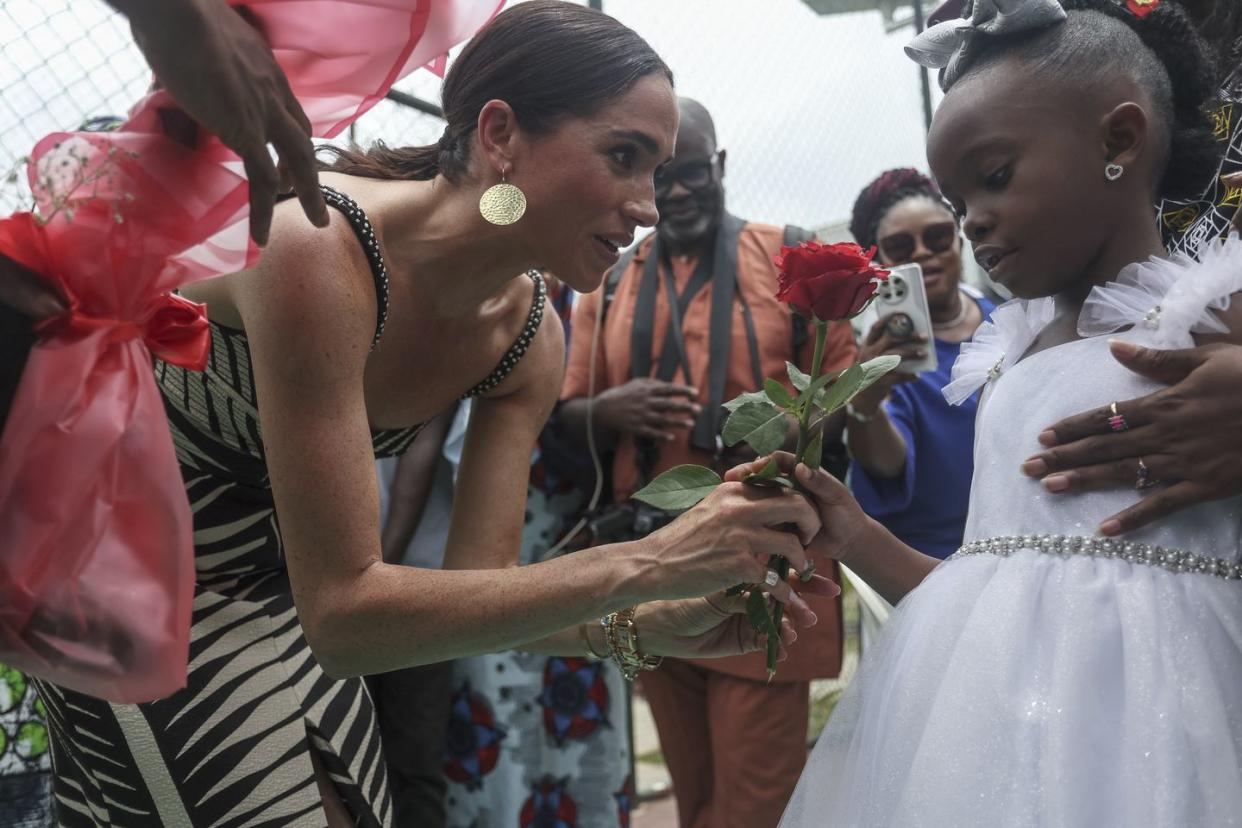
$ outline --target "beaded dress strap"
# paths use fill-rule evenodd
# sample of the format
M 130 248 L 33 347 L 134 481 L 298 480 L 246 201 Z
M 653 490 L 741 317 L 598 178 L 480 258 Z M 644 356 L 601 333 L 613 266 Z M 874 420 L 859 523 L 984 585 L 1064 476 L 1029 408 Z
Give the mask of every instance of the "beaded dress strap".
M 389 300 L 389 276 L 373 228 L 365 213 L 353 199 L 329 186 L 320 183 L 320 188 L 327 204 L 344 214 L 357 236 L 367 258 L 375 284 L 377 303 L 377 323 L 371 346 L 373 350 L 382 336 L 387 319 Z
M 501 359 L 498 365 L 487 377 L 461 396 L 462 400 L 478 396 L 492 390 L 500 384 L 516 366 L 529 347 L 542 322 L 547 291 L 546 283 L 541 275 L 535 271 L 528 271 L 526 275 L 534 282 L 535 289 L 532 305 L 522 331 Z

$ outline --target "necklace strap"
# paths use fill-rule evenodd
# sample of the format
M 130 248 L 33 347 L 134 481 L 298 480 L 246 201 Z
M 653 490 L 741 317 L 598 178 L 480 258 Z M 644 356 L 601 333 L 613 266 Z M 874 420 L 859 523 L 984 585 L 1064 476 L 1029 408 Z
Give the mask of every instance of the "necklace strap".
M 938 322 L 932 321 L 932 327 L 936 330 L 948 330 L 956 327 L 962 324 L 968 316 L 970 309 L 970 305 L 969 298 L 962 291 L 958 290 L 957 293 L 959 300 L 959 311 L 953 319 L 945 322 Z

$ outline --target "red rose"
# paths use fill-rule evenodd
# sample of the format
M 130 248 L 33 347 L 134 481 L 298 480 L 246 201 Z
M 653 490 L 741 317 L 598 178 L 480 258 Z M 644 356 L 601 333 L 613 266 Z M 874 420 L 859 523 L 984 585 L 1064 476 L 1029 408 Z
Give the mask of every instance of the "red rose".
M 1140 18 L 1144 18 L 1155 10 L 1161 0 L 1127 0 L 1127 6 L 1130 12 Z
M 859 314 L 869 303 L 881 282 L 887 279 L 889 271 L 881 269 L 872 264 L 875 247 L 865 251 L 853 242 L 824 245 L 813 242 L 804 242 L 795 247 L 783 247 L 775 262 L 779 270 L 778 300 L 789 304 L 804 317 L 828 321 L 851 318 Z

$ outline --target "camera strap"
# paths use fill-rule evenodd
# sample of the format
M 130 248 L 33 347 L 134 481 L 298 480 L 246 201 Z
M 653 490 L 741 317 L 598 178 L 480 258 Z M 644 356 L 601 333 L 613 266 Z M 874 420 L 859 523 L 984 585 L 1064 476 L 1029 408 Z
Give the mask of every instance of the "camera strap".
M 658 238 L 654 240 L 646 261 L 636 301 L 631 338 L 631 377 L 651 376 L 653 360 L 653 341 L 656 298 L 662 281 L 670 311 L 669 328 L 655 374 L 658 379 L 670 381 L 680 367 L 688 384 L 693 384 L 684 337 L 684 315 L 695 295 L 709 283 L 712 287 L 707 380 L 708 402 L 697 420 L 691 436 L 691 446 L 715 452 L 729 367 L 732 338 L 732 314 L 735 299 L 739 300 L 756 389 L 763 383 L 757 335 L 752 314 L 739 288 L 737 270 L 739 237 L 744 221 L 725 212 L 718 227 L 711 257 L 701 259 L 680 297 L 676 293 L 672 270 Z

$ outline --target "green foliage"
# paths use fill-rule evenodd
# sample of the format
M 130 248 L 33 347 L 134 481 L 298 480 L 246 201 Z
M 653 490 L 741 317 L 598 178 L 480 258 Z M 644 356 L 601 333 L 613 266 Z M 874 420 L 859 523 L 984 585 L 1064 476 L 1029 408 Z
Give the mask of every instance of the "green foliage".
M 781 473 L 775 458 L 771 458 L 760 472 L 749 475 L 743 479 L 743 483 L 764 487 L 776 487 L 793 488 L 795 484 Z
M 825 394 L 820 406 L 826 412 L 836 411 L 848 404 L 856 395 L 893 369 L 900 363 L 900 357 L 893 355 L 884 355 L 870 360 L 866 363 L 853 365 L 842 373 L 837 381 Z
M 759 589 L 753 589 L 748 596 L 746 608 L 746 615 L 752 627 L 761 634 L 779 638 L 779 634 L 771 616 L 766 593 Z
M 820 468 L 822 458 L 823 438 L 823 426 L 814 430 L 814 435 L 807 446 L 803 456 L 803 463 L 812 470 Z
M 712 470 L 691 464 L 677 466 L 661 474 L 633 495 L 635 499 L 640 500 L 656 508 L 672 511 L 677 511 L 687 509 L 697 504 L 722 483 L 720 477 Z
M 762 403 L 754 402 L 747 402 L 731 413 L 725 425 L 722 436 L 726 444 L 732 446 L 744 441 L 760 455 L 767 455 L 779 449 L 784 443 L 787 434 L 788 426 L 783 411 L 766 400 Z
M 821 391 L 830 383 L 837 379 L 837 375 L 831 373 L 827 373 L 818 377 L 809 384 L 800 394 L 797 401 L 798 405 L 804 407 L 812 404 L 819 405 L 822 398 Z
M 783 409 L 789 409 L 794 402 L 794 398 L 782 384 L 771 378 L 767 378 L 764 382 L 764 390 L 767 397 L 773 404 Z
M 734 412 L 743 405 L 749 402 L 762 403 L 768 403 L 769 401 L 767 394 L 761 391 L 755 392 L 747 392 L 739 395 L 732 400 L 723 403 L 723 407 L 730 412 Z
M 811 377 L 791 362 L 786 361 L 786 365 L 787 375 L 796 389 L 800 392 L 804 390 L 811 382 Z

